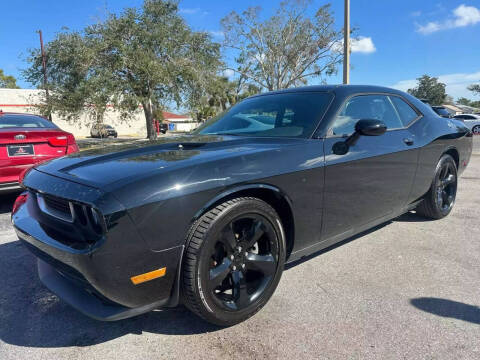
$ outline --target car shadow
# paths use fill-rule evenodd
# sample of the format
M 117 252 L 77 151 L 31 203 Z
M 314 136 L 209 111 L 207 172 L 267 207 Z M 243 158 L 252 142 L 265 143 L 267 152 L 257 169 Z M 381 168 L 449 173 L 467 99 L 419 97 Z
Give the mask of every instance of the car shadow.
M 410 299 L 410 303 L 415 307 L 421 310 L 438 316 L 457 319 L 476 324 L 480 324 L 480 307 L 463 303 L 445 299 L 428 297 L 423 297 L 419 298 Z
M 16 192 L 13 192 L 5 194 L 0 195 L 0 214 L 3 214 L 11 212 L 14 203 L 16 198 L 20 193 L 20 191 Z
M 103 343 L 130 334 L 142 335 L 142 332 L 171 335 L 188 335 L 215 331 L 221 328 L 210 324 L 199 318 L 182 306 L 172 309 L 154 311 L 134 318 L 113 322 L 100 322 L 87 317 L 70 307 L 46 289 L 36 276 L 36 259 L 18 240 L 0 245 L 0 290 L 0 340 L 9 344 L 20 346 L 49 348 L 51 347 L 86 346 Z

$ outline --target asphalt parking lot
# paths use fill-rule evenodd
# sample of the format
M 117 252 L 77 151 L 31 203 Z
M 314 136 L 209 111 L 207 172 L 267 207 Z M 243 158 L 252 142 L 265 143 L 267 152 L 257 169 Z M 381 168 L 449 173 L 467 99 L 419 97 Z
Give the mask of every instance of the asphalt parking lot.
M 480 189 L 480 137 L 476 137 L 471 163 L 460 179 L 456 205 L 449 217 L 438 221 L 428 221 L 409 213 L 286 269 L 277 291 L 263 310 L 248 321 L 228 329 L 219 329 L 202 321 L 183 308 L 155 312 L 114 323 L 103 323 L 92 320 L 71 309 L 42 286 L 37 278 L 34 258 L 17 240 L 8 218 L 14 196 L 0 197 L 0 359 L 131 359 L 160 358 L 203 359 L 297 358 L 448 359 L 480 359 Z

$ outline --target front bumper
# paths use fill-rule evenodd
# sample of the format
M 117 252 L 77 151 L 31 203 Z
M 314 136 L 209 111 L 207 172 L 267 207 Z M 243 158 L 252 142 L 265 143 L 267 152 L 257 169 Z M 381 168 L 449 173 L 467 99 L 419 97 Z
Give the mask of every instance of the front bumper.
M 94 199 L 97 195 L 90 192 L 91 200 L 99 210 L 111 215 L 109 228 L 99 241 L 84 248 L 75 248 L 69 245 L 62 236 L 74 235 L 79 225 L 66 223 L 58 219 L 49 218 L 49 214 L 41 213 L 34 195 L 30 192 L 26 203 L 20 206 L 12 218 L 13 224 L 19 238 L 36 257 L 44 264 L 39 267 L 40 278 L 51 290 L 75 308 L 94 318 L 104 320 L 115 320 L 136 315 L 160 306 L 177 306 L 179 297 L 180 265 L 183 252 L 183 245 L 157 251 L 152 251 L 144 240 L 139 235 L 128 214 L 120 209 L 113 215 L 106 211 L 107 207 L 120 208 L 113 204 L 116 200 L 100 194 L 99 201 Z M 87 194 L 85 189 L 80 189 L 83 185 L 66 182 L 61 179 L 38 173 L 28 177 L 27 184 L 33 184 L 36 176 L 47 179 L 44 188 L 38 180 L 36 188 L 46 193 L 52 193 L 50 186 L 56 189 L 56 194 L 70 199 L 69 194 Z M 164 276 L 136 285 L 132 282 L 131 277 L 146 273 L 163 267 L 167 269 Z M 66 183 L 70 186 L 63 188 L 59 185 Z
M 94 319 L 104 321 L 115 321 L 139 315 L 150 311 L 168 304 L 168 299 L 161 300 L 147 305 L 135 308 L 129 308 L 118 304 L 106 302 L 94 292 L 77 285 L 66 277 L 52 266 L 38 258 L 37 263 L 39 278 L 46 287 L 61 298 L 65 302 L 80 312 Z

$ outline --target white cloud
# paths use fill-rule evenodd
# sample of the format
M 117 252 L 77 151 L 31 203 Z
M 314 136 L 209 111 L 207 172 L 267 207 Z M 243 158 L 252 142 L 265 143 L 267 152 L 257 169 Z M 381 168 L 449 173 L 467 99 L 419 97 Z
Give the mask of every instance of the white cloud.
M 352 53 L 362 53 L 367 54 L 372 53 L 376 51 L 376 49 L 371 37 L 366 37 L 360 36 L 357 38 L 352 38 L 351 41 L 351 49 Z
M 454 10 L 455 19 L 454 22 L 455 27 L 461 27 L 475 24 L 480 22 L 480 9 L 472 6 L 466 6 L 462 4 Z
M 198 14 L 202 15 L 206 15 L 209 13 L 206 11 L 204 11 L 200 8 L 179 8 L 178 13 L 179 11 L 179 14 L 189 15 Z
M 222 74 L 223 74 L 223 76 L 230 78 L 232 78 L 235 74 L 234 70 L 230 69 L 225 69 Z
M 356 38 L 351 38 L 350 42 L 351 48 L 351 53 L 360 53 L 367 54 L 375 52 L 376 48 L 371 37 L 360 36 Z M 332 45 L 332 51 L 339 52 L 343 52 L 343 39 L 338 41 Z
M 419 25 L 417 29 L 417 32 L 419 32 L 425 35 L 441 30 L 442 27 L 441 26 L 438 22 L 430 22 L 425 25 Z
M 200 8 L 180 8 L 178 12 L 181 14 L 194 14 L 200 11 Z
M 437 21 L 429 22 L 425 25 L 417 25 L 417 32 L 421 33 L 425 35 L 442 30 L 463 27 L 476 24 L 480 22 L 480 9 L 473 6 L 467 6 L 463 4 L 453 10 L 453 14 L 450 18 L 443 21 Z
M 410 13 L 410 16 L 414 17 L 418 17 L 422 14 L 421 11 L 414 11 Z
M 472 73 L 457 73 L 447 74 L 436 76 L 440 80 L 438 81 L 446 84 L 446 90 L 447 94 L 454 97 L 454 99 L 461 97 L 474 98 L 473 93 L 467 90 L 467 86 L 472 84 L 480 82 L 480 71 Z M 403 80 L 389 86 L 406 92 L 409 88 L 413 88 L 417 86 L 417 79 L 411 79 L 407 80 Z
M 208 31 L 212 36 L 217 37 L 224 37 L 224 32 L 222 31 L 218 31 L 210 30 L 212 31 Z

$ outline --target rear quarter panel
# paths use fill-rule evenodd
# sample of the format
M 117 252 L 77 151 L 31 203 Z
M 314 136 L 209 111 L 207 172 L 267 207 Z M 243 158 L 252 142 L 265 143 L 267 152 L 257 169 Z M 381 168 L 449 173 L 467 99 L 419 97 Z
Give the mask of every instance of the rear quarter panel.
M 422 196 L 427 192 L 431 185 L 437 163 L 442 155 L 450 150 L 457 151 L 459 155 L 458 171 L 460 175 L 468 164 L 472 150 L 472 133 L 462 122 L 455 120 L 437 117 L 425 116 L 416 123 L 412 125 L 412 130 L 415 132 L 417 141 L 420 147 L 419 157 L 415 181 L 412 189 L 411 202 Z

